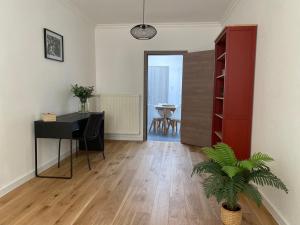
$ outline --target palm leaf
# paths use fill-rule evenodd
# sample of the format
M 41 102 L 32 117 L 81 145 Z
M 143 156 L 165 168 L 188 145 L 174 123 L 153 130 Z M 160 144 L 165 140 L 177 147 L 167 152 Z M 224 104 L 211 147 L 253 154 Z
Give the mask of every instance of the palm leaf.
M 220 143 L 216 145 L 215 144 L 214 148 L 203 148 L 203 152 L 205 153 L 208 158 L 216 162 L 222 166 L 233 166 L 236 164 L 237 160 L 235 156 L 234 151 L 227 145 L 223 143 Z
M 245 180 L 242 176 L 238 175 L 230 179 L 225 183 L 222 192 L 223 190 L 223 193 L 224 199 L 227 205 L 230 210 L 235 210 L 238 204 L 237 205 L 238 199 L 238 193 L 242 192 L 244 190 L 245 184 L 246 186 Z
M 205 162 L 201 162 L 195 165 L 193 169 L 192 176 L 195 174 L 196 174 L 200 175 L 204 173 L 219 174 L 223 174 L 222 170 L 220 165 L 215 162 L 211 161 L 203 161 Z
M 205 147 L 207 148 L 204 148 L 202 149 L 204 154 L 211 160 L 217 163 L 221 166 L 224 166 L 224 163 L 221 155 L 213 148 Z
M 251 173 L 249 177 L 249 181 L 252 181 L 257 184 L 263 186 L 269 186 L 274 187 L 281 190 L 286 191 L 284 192 L 288 193 L 288 190 L 286 186 L 278 177 L 273 174 L 270 170 L 261 169 Z
M 248 183 L 248 184 L 245 185 L 243 192 L 247 197 L 251 199 L 259 206 L 261 205 L 262 201 L 262 197 L 257 188 L 253 185 Z
M 250 159 L 249 162 L 250 160 L 253 166 L 253 168 L 261 165 L 265 165 L 265 162 L 270 162 L 275 160 L 268 155 L 260 152 L 257 153 L 254 153 Z
M 268 155 L 260 152 L 256 153 L 254 153 L 250 159 L 253 161 L 262 161 L 267 162 L 274 161 L 274 159 Z
M 222 171 L 223 171 L 231 178 L 232 178 L 242 171 L 243 169 L 240 168 L 235 166 L 224 166 L 223 168 L 222 166 Z
M 226 144 L 222 143 L 220 143 L 214 146 L 214 147 L 216 151 L 220 152 L 220 154 L 221 154 L 226 165 L 235 165 L 237 161 L 234 151 Z
M 269 162 L 274 160 L 268 155 L 260 152 L 252 155 L 252 157 L 248 160 L 239 161 L 237 162 L 237 166 L 246 170 L 250 170 L 250 171 L 254 169 L 255 168 L 259 168 L 264 167 L 268 168 L 265 164 L 265 162 Z
M 242 169 L 248 170 L 252 170 L 255 166 L 253 162 L 249 160 L 242 160 L 244 161 L 239 161 L 237 164 L 237 166 L 241 168 Z
M 212 175 L 205 179 L 203 183 L 204 190 L 207 198 L 210 198 L 211 196 L 215 196 L 219 204 L 224 198 L 224 194 L 223 189 L 224 189 L 224 185 L 226 182 L 227 177 L 218 175 L 214 174 L 216 175 Z

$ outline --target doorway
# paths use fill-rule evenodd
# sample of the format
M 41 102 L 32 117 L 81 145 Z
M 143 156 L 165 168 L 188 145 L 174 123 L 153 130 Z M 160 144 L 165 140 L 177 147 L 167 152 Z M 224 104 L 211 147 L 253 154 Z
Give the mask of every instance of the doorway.
M 157 141 L 180 142 L 181 112 L 183 68 L 183 59 L 184 51 L 172 51 L 170 52 L 145 52 L 145 101 L 144 118 L 146 118 L 144 122 L 145 129 L 144 130 L 144 140 Z
M 180 141 L 181 143 L 198 146 L 209 146 L 211 143 L 211 127 L 213 102 L 214 76 L 214 65 L 215 55 L 213 50 L 207 50 L 209 51 L 189 52 L 185 51 L 157 52 L 145 52 L 144 57 L 144 105 L 144 111 L 143 116 L 144 120 L 143 127 L 143 141 L 155 139 L 152 137 L 148 138 L 149 133 L 154 132 L 151 126 L 153 118 L 148 111 L 148 108 L 152 108 L 159 109 L 169 107 L 169 109 L 173 107 L 172 115 L 176 118 L 176 116 L 180 115 L 177 130 L 178 133 L 175 132 L 175 138 L 169 139 L 172 128 L 167 123 L 170 120 L 163 120 L 167 122 L 163 126 L 161 123 L 157 125 L 161 133 L 165 127 L 169 126 L 169 130 L 167 131 L 165 136 L 161 135 L 155 140 L 164 141 Z M 158 74 L 169 74 L 169 68 L 166 68 L 161 64 L 156 65 L 152 63 L 151 56 L 182 56 L 183 61 L 182 70 L 183 69 L 180 102 L 174 103 L 169 99 L 169 95 L 161 96 L 161 99 L 154 104 L 149 101 L 149 94 L 153 96 L 150 92 L 156 89 L 154 88 L 149 89 L 149 71 L 152 73 L 159 73 L 156 71 L 163 71 Z M 168 85 L 167 75 L 153 75 L 161 77 L 159 78 L 160 84 L 156 85 L 156 87 L 167 89 Z M 153 66 L 162 66 L 159 68 L 150 68 L 149 65 Z M 157 118 L 161 118 L 161 114 L 159 114 Z M 155 104 L 158 102 L 163 104 Z

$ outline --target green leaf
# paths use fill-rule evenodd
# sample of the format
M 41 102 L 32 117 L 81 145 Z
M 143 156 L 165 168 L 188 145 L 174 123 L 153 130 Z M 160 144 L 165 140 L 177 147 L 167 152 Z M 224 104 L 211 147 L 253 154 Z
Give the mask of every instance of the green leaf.
M 77 84 L 71 86 L 71 91 L 74 95 L 74 97 L 78 97 L 83 102 L 85 102 L 88 98 L 93 97 L 94 88 L 95 87 L 91 86 L 86 87 L 80 86 Z
M 274 161 L 274 159 L 268 155 L 260 152 L 256 153 L 254 153 L 251 158 L 252 161 L 262 161 L 267 162 Z
M 222 143 L 220 143 L 214 146 L 214 147 L 216 151 L 220 152 L 220 154 L 221 154 L 226 165 L 235 165 L 237 161 L 234 151 L 226 144 Z
M 251 199 L 259 206 L 261 205 L 262 201 L 262 197 L 258 190 L 254 185 L 250 184 L 246 184 L 244 188 L 243 192 L 247 197 Z
M 220 156 L 221 155 L 217 153 L 214 148 L 206 147 L 201 149 L 203 150 L 203 152 L 209 159 L 214 161 L 219 164 L 222 164 L 222 160 Z
M 238 193 L 242 192 L 244 189 L 246 182 L 245 184 L 245 179 L 240 175 L 236 175 L 236 176 L 231 179 L 230 179 L 225 183 L 222 192 L 223 190 L 223 193 L 224 199 L 227 205 L 230 210 L 235 210 L 238 205 Z
M 285 184 L 276 176 L 270 171 L 266 169 L 261 169 L 251 173 L 249 177 L 249 181 L 252 181 L 257 184 L 263 186 L 269 186 L 274 187 L 281 190 L 286 191 L 284 192 L 288 193 L 288 190 Z
M 252 161 L 248 160 L 244 160 L 237 163 L 237 164 L 240 168 L 248 170 L 252 170 L 254 167 L 255 166 Z
M 237 162 L 234 152 L 229 146 L 223 143 L 220 143 L 216 145 L 215 144 L 214 148 L 203 148 L 203 152 L 205 153 L 208 158 L 216 162 L 222 166 L 234 166 Z
M 207 173 L 214 174 L 218 174 L 223 175 L 222 169 L 220 165 L 215 162 L 211 161 L 203 161 L 205 162 L 201 162 L 195 165 L 193 169 L 192 176 L 195 174 L 201 175 L 202 174 Z
M 222 170 L 231 178 L 232 178 L 242 171 L 242 169 L 238 167 L 234 166 L 225 166 L 221 168 L 223 169 Z
M 265 165 L 266 162 L 269 162 L 274 161 L 273 158 L 272 159 L 269 155 L 259 152 L 254 154 L 253 154 L 249 161 L 251 161 L 251 162 L 253 166 L 253 168 L 258 167 L 262 165 Z
M 210 176 L 204 180 L 203 185 L 205 193 L 207 198 L 209 198 L 214 195 L 219 203 L 224 199 L 223 192 L 224 186 L 228 178 L 220 175 L 212 175 Z

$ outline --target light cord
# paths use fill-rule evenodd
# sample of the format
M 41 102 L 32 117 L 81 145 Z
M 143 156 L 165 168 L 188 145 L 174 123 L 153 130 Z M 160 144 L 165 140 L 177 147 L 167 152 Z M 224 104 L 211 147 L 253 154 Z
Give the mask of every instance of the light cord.
M 143 24 L 145 24 L 145 0 L 143 0 Z

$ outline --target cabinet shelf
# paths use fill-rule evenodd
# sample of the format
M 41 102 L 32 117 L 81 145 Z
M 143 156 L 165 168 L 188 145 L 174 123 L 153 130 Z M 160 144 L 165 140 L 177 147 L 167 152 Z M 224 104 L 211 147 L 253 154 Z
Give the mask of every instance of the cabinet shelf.
M 217 137 L 221 140 L 223 140 L 222 132 L 220 131 L 216 131 L 214 132 Z
M 221 119 L 223 119 L 223 114 L 217 114 L 216 112 L 215 116 Z
M 216 97 L 217 100 L 224 100 L 224 97 Z
M 220 55 L 217 59 L 218 61 L 225 60 L 226 52 L 224 52 L 224 53 Z
M 221 74 L 223 75 L 220 75 L 216 77 L 217 79 L 221 79 L 225 78 L 225 74 Z

